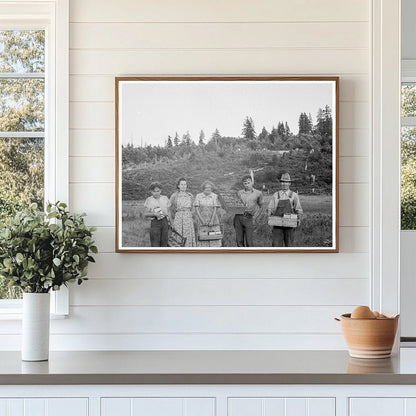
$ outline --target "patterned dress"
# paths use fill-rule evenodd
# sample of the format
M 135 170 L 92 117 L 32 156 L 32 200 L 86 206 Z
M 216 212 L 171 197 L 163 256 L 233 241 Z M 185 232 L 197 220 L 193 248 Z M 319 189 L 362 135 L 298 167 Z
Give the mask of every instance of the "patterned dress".
M 210 222 L 215 208 L 220 208 L 221 206 L 219 202 L 217 194 L 211 192 L 208 196 L 203 193 L 197 194 L 195 199 L 194 206 L 199 208 L 198 209 L 203 220 L 202 224 L 198 216 L 197 218 L 198 226 L 199 231 L 203 232 L 214 231 L 221 231 L 219 219 L 216 212 L 213 221 L 213 225 L 211 226 L 205 225 Z M 214 240 L 198 240 L 196 244 L 200 247 L 221 247 L 221 239 Z
M 192 214 L 193 202 L 193 198 L 191 193 L 185 192 L 180 191 L 173 194 L 170 200 L 173 213 L 174 213 L 173 228 L 184 237 L 186 238 L 185 247 L 195 247 L 196 243 L 194 226 Z

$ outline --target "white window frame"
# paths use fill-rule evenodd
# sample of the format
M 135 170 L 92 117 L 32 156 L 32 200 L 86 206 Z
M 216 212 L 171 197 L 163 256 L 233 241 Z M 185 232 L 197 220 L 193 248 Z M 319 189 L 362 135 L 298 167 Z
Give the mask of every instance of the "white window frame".
M 46 30 L 45 43 L 45 165 L 45 201 L 56 201 L 69 202 L 69 165 L 68 161 L 69 145 L 69 0 L 0 0 L 0 30 L 28 30 Z M 57 316 L 63 316 L 69 313 L 69 298 L 67 289 L 63 286 L 60 291 L 51 291 L 51 314 Z M 22 306 L 21 300 L 0 300 L 0 319 L 20 318 Z
M 372 157 L 371 210 L 370 214 L 372 219 L 371 242 L 371 270 L 370 305 L 372 309 L 388 313 L 400 313 L 400 307 L 400 88 L 401 84 L 400 69 L 401 58 L 400 54 L 401 46 L 401 6 L 400 2 L 388 0 L 373 0 L 371 4 L 372 26 L 372 77 L 370 115 L 372 123 L 372 144 L 371 153 Z M 394 350 L 398 348 L 397 342 Z
M 402 72 L 401 83 L 416 83 L 416 60 L 402 60 Z M 416 115 L 411 117 L 401 117 L 401 127 L 416 127 Z

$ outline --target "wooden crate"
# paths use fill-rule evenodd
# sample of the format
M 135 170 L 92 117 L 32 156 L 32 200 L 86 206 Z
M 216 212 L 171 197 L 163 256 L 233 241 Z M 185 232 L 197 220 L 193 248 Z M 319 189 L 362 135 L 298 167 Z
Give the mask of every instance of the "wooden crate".
M 242 214 L 246 211 L 246 206 L 243 202 L 238 195 L 237 191 L 219 191 L 218 194 L 220 202 L 223 208 L 227 211 L 231 210 L 235 214 Z
M 282 217 L 278 216 L 270 216 L 268 220 L 268 225 L 271 226 L 287 227 L 292 228 L 296 228 L 298 219 L 297 214 L 286 214 Z
M 222 227 L 220 227 L 220 230 L 215 230 L 217 231 L 211 230 L 198 230 L 198 240 L 202 241 L 219 240 L 223 239 L 224 236 Z

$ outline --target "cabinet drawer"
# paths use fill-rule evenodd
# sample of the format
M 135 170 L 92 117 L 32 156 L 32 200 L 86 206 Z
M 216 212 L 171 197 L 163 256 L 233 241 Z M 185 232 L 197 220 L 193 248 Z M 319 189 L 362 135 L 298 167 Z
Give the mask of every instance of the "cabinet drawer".
M 215 398 L 176 398 L 101 398 L 101 416 L 215 416 Z
M 16 399 L 8 398 L 2 398 L 0 401 L 0 416 L 83 416 L 88 416 L 88 398 L 20 398 Z
M 335 416 L 335 398 L 228 398 L 228 416 Z
M 349 403 L 349 416 L 391 416 L 395 415 L 406 416 L 412 416 L 416 415 L 416 398 L 384 398 L 375 397 L 373 398 L 350 398 Z

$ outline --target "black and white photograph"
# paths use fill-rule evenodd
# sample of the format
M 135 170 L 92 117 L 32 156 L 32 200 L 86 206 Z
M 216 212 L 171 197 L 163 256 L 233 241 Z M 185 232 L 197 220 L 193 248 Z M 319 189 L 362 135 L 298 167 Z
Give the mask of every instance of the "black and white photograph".
M 338 77 L 116 77 L 116 251 L 121 252 L 338 252 Z

